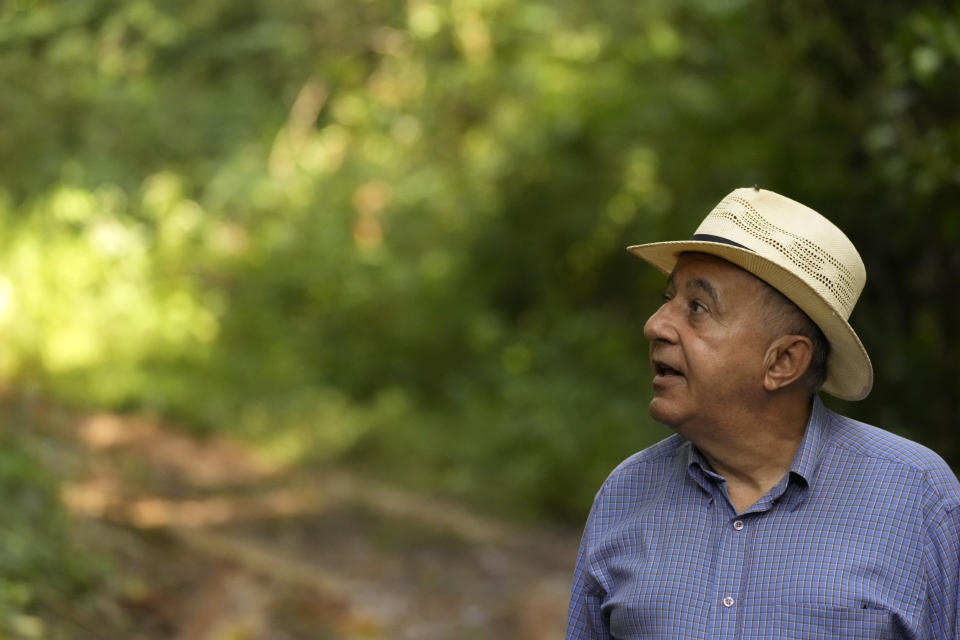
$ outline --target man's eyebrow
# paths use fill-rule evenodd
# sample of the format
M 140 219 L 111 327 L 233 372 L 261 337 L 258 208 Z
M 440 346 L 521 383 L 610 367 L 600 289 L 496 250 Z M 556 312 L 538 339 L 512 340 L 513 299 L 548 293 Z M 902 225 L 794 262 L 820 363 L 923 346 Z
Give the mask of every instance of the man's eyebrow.
M 719 304 L 718 295 L 717 291 L 709 281 L 699 278 L 695 278 L 686 282 L 686 288 L 691 289 L 689 288 L 701 289 L 713 300 L 714 304 Z

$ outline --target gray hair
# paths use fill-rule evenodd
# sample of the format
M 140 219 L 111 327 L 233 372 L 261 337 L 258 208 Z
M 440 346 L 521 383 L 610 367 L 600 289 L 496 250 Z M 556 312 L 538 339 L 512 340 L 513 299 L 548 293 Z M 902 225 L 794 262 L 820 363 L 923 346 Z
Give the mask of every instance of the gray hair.
M 811 361 L 803 377 L 803 381 L 811 393 L 816 393 L 825 382 L 827 375 L 827 362 L 830 352 L 830 345 L 822 331 L 799 307 L 780 292 L 763 281 L 765 293 L 765 304 L 772 330 L 787 335 L 802 335 L 812 342 L 812 354 Z

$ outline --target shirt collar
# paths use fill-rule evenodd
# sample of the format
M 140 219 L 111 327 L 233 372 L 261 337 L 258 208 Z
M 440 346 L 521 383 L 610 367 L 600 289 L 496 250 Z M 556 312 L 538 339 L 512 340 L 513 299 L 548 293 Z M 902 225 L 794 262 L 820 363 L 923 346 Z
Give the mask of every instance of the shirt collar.
M 689 474 L 701 488 L 712 498 L 713 494 L 713 485 L 720 483 L 725 482 L 724 478 L 712 470 L 709 464 L 696 447 L 691 442 L 687 441 L 684 446 L 687 450 L 687 468 Z
M 812 404 L 811 414 L 807 424 L 803 438 L 791 464 L 789 471 L 803 480 L 807 485 L 811 484 L 821 459 L 821 451 L 826 440 L 830 413 L 818 396 L 814 396 Z
M 812 401 L 811 414 L 799 447 L 789 468 L 783 487 L 778 486 L 774 491 L 785 493 L 784 501 L 790 510 L 794 510 L 804 502 L 811 486 L 822 457 L 821 453 L 827 438 L 827 432 L 830 422 L 830 411 L 824 405 L 819 396 L 815 395 Z M 684 444 L 687 449 L 687 471 L 700 487 L 712 497 L 712 486 L 725 481 L 723 477 L 713 471 L 709 464 L 699 451 L 689 441 Z M 788 491 L 791 480 L 795 480 L 793 491 Z

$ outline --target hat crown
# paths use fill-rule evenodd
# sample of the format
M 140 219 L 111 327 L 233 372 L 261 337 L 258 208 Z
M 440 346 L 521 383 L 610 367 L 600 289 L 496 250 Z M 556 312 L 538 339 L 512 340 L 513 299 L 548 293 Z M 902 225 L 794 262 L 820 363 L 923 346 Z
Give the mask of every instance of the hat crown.
M 818 293 L 844 320 L 848 320 L 864 286 L 866 278 L 865 267 L 859 254 L 850 240 L 833 224 L 814 210 L 790 199 L 770 191 L 742 187 L 730 193 L 708 214 L 697 229 L 696 236 L 713 236 L 742 246 L 794 273 Z

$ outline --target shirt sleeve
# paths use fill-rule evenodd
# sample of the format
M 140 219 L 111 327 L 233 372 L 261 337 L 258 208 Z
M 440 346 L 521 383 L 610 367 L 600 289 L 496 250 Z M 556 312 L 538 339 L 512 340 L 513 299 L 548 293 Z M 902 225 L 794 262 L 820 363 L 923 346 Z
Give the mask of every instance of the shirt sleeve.
M 604 591 L 591 570 L 593 543 L 597 535 L 597 523 L 603 489 L 601 489 L 596 498 L 587 521 L 581 541 L 574 574 L 568 613 L 566 640 L 611 640 L 608 621 L 601 608 L 604 597 Z
M 927 637 L 931 640 L 957 640 L 960 636 L 960 589 L 957 584 L 960 580 L 960 506 L 954 504 L 951 509 L 942 510 L 927 528 L 924 543 L 924 567 L 927 584 L 925 602 L 925 617 L 927 625 Z

